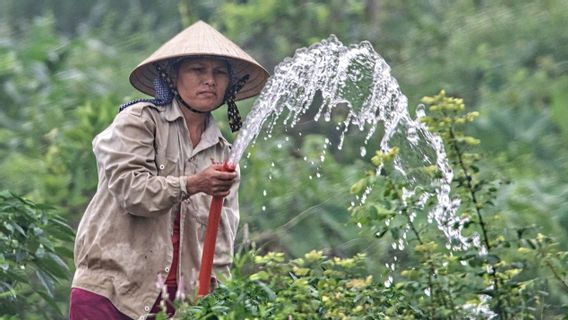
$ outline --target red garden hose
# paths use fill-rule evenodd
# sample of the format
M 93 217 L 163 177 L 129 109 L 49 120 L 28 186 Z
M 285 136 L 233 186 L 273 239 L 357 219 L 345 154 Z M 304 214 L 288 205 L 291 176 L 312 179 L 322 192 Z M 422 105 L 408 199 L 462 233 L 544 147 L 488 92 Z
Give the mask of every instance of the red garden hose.
M 211 281 L 211 276 L 217 236 L 221 215 L 221 209 L 222 211 L 224 197 L 218 196 L 214 196 L 212 199 L 210 208 L 203 249 L 199 277 L 198 296 L 201 297 L 209 294 Z M 228 172 L 234 172 L 237 166 L 226 162 L 224 162 L 223 171 Z

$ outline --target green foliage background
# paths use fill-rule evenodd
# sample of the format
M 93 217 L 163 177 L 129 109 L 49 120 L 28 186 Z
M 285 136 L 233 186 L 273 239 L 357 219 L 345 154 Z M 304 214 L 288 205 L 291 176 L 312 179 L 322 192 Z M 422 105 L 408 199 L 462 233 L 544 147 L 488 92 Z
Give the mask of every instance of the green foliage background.
M 91 139 L 113 120 L 118 104 L 142 96 L 131 88 L 127 79 L 130 70 L 162 43 L 184 27 L 199 19 L 205 20 L 247 50 L 270 70 L 285 57 L 333 33 L 346 44 L 369 40 L 390 65 L 413 109 L 423 96 L 434 94 L 444 87 L 448 95 L 463 98 L 470 109 L 480 113 L 479 120 L 465 130 L 480 139 L 481 168 L 489 180 L 500 178 L 508 183 L 502 184 L 494 201 L 494 211 L 509 224 L 521 227 L 536 225 L 540 233 L 553 235 L 565 251 L 568 237 L 568 34 L 565 27 L 568 16 L 568 2 L 560 0 L 534 1 L 527 0 L 507 1 L 459 0 L 455 1 L 335 0 L 162 1 L 61 1 L 3 0 L 0 4 L 0 188 L 52 206 L 71 226 L 75 226 L 96 187 L 96 169 L 91 147 Z M 296 258 L 314 249 L 323 249 L 327 255 L 350 256 L 360 251 L 367 253 L 369 269 L 379 273 L 391 255 L 390 240 L 378 240 L 352 223 L 347 209 L 354 197 L 348 191 L 368 167 L 372 153 L 362 158 L 357 147 L 331 152 L 321 166 L 309 166 L 302 157 L 319 157 L 318 143 L 335 129 L 315 126 L 303 128 L 305 134 L 287 139 L 285 132 L 274 132 L 271 139 L 260 139 L 250 150 L 251 156 L 242 163 L 243 180 L 240 194 L 242 221 L 241 243 L 253 242 L 263 251 L 278 250 Z M 244 114 L 249 109 L 252 101 L 239 103 Z M 64 293 L 69 283 L 59 280 L 59 290 Z M 64 310 L 66 303 L 63 293 L 58 305 Z M 231 136 L 226 124 L 220 121 L 227 136 Z M 35 318 L 34 314 L 26 313 L 22 317 Z M 221 111 L 216 118 L 225 119 Z

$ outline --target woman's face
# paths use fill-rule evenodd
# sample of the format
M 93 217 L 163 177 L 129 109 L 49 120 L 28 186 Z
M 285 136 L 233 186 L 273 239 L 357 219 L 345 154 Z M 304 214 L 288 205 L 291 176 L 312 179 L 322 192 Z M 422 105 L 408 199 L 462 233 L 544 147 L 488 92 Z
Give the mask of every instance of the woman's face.
M 177 80 L 177 89 L 180 96 L 188 105 L 197 110 L 206 112 L 211 111 L 222 104 L 227 87 L 229 83 L 229 74 L 226 62 L 222 60 L 211 58 L 196 58 L 186 60 L 182 62 L 178 69 Z

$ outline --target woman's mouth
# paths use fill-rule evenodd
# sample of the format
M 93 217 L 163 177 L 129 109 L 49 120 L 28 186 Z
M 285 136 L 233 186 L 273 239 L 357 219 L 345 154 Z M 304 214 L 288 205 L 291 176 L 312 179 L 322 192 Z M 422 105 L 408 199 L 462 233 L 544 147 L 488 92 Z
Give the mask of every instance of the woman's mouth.
M 199 94 L 197 95 L 208 96 L 216 96 L 216 93 L 213 91 L 201 91 L 197 93 Z

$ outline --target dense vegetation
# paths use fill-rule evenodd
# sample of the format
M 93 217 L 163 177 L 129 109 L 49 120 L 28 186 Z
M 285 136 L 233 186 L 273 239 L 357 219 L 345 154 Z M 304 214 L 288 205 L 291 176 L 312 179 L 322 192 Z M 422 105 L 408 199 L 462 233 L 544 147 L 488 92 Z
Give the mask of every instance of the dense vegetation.
M 237 319 L 244 317 L 307 318 L 385 318 L 400 315 L 418 318 L 444 318 L 485 317 L 541 319 L 562 318 L 568 299 L 565 252 L 568 235 L 568 34 L 564 31 L 568 15 L 567 1 L 473 1 L 316 0 L 182 1 L 61 1 L 5 0 L 0 6 L 0 190 L 11 191 L 0 194 L 0 318 L 64 318 L 70 277 L 72 241 L 64 223 L 75 226 L 96 187 L 96 171 L 90 140 L 111 122 L 119 104 L 140 95 L 127 82 L 128 71 L 171 36 L 195 20 L 204 19 L 255 56 L 270 70 L 296 49 L 311 44 L 333 33 L 346 44 L 369 40 L 390 65 L 412 107 L 422 102 L 435 107 L 424 121 L 444 138 L 456 171 L 455 192 L 462 200 L 461 214 L 472 216 L 468 231 L 485 234 L 484 245 L 489 253 L 480 257 L 477 246 L 466 252 L 448 252 L 431 225 L 408 233 L 406 250 L 393 250 L 391 245 L 413 224 L 403 215 L 413 203 L 400 203 L 400 183 L 383 176 L 363 175 L 380 161 L 389 161 L 389 155 L 369 153 L 362 158 L 357 147 L 332 150 L 321 167 L 310 167 L 302 158 L 320 155 L 319 142 L 334 130 L 316 125 L 286 139 L 286 132 L 274 132 L 272 139 L 259 139 L 242 165 L 240 254 L 233 278 L 212 297 L 202 300 L 199 306 L 184 306 L 188 318 L 212 314 Z M 440 95 L 421 101 L 444 88 L 447 96 L 461 97 L 470 111 L 479 113 L 477 121 L 449 130 L 459 113 L 440 114 L 447 105 L 463 105 L 460 101 Z M 377 184 L 366 206 L 348 209 L 362 184 Z M 463 136 L 473 139 L 457 139 L 447 135 L 450 130 Z M 252 102 L 247 100 L 239 105 L 245 113 Z M 393 218 L 388 229 L 383 220 Z M 226 123 L 222 130 L 231 137 Z
M 372 171 L 352 186 L 352 192 L 362 195 L 370 185 L 374 190 L 366 202 L 351 208 L 353 220 L 380 239 L 396 244 L 390 252 L 386 265 L 376 279 L 364 265 L 375 262 L 362 254 L 349 258 L 327 257 L 320 251 L 312 251 L 299 258 L 286 261 L 280 252 L 257 256 L 253 250 L 238 258 L 235 276 L 212 295 L 200 301 L 198 305 L 185 304 L 179 312 L 184 319 L 208 319 L 212 316 L 230 319 L 272 318 L 279 319 L 428 319 L 525 319 L 558 317 L 568 311 L 559 292 L 568 289 L 568 279 L 564 267 L 568 262 L 568 251 L 560 251 L 554 239 L 539 232 L 536 226 L 512 226 L 501 213 L 495 210 L 493 203 L 501 181 L 486 179 L 486 173 L 479 170 L 479 155 L 471 149 L 480 142 L 462 131 L 464 125 L 475 120 L 478 112 L 465 113 L 463 100 L 448 97 L 442 92 L 434 97 L 426 97 L 422 100 L 429 105 L 430 113 L 421 119 L 431 130 L 443 138 L 454 173 L 453 196 L 462 200 L 458 214 L 464 220 L 462 234 L 472 241 L 466 250 L 448 250 L 448 241 L 441 233 L 436 223 L 428 223 L 424 217 L 432 204 L 422 205 L 418 193 L 408 198 L 403 198 L 404 188 L 409 189 L 408 182 Z M 377 151 L 371 160 L 374 166 L 391 166 L 399 148 L 394 147 L 388 152 Z M 433 177 L 440 173 L 428 166 L 421 168 Z M 459 223 L 449 228 L 458 229 Z

